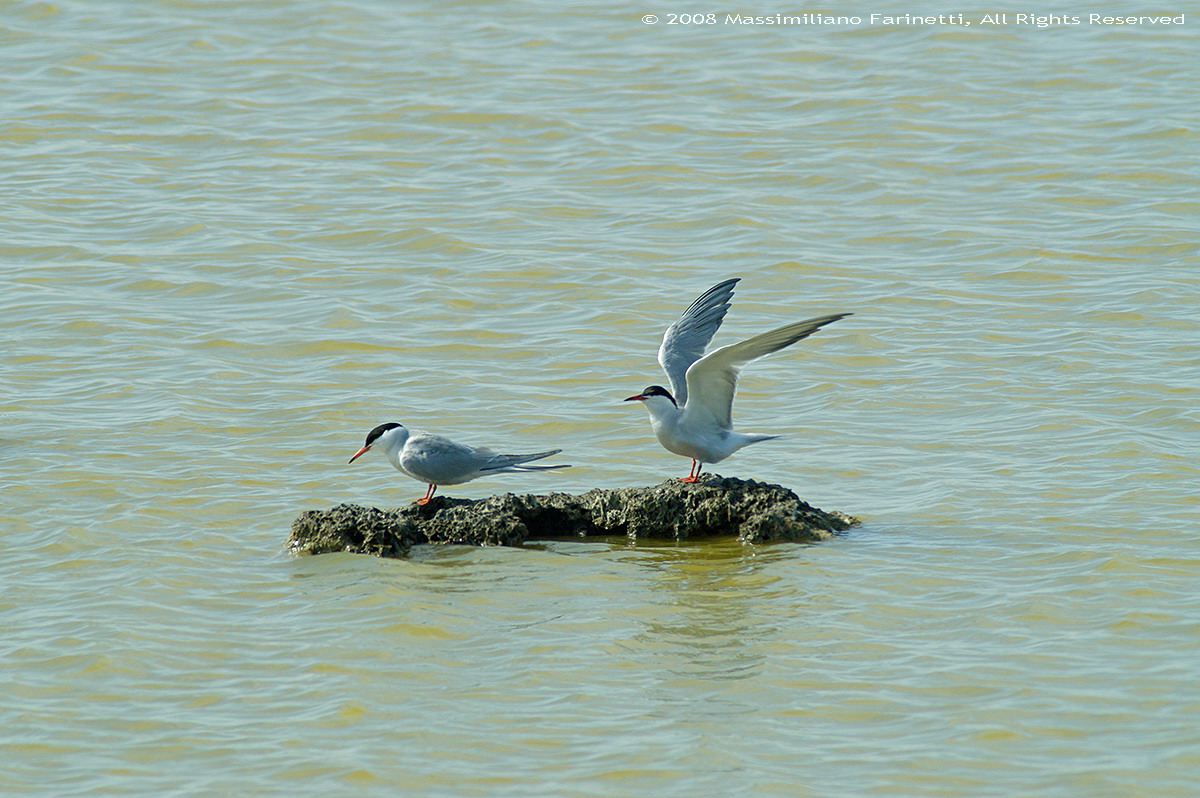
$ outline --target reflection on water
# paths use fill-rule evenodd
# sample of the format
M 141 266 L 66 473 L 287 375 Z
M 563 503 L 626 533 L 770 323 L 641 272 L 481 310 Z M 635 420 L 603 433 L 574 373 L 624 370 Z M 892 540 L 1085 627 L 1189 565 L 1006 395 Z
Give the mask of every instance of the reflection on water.
M 758 556 L 746 553 L 740 545 L 705 546 L 703 551 L 674 549 L 656 551 L 652 560 L 642 560 L 638 563 L 655 571 L 654 591 L 660 613 L 647 621 L 645 628 L 630 644 L 640 650 L 638 654 L 656 662 L 658 671 L 667 675 L 666 688 L 677 681 L 743 679 L 756 677 L 763 665 L 762 644 L 779 630 L 763 622 L 754 609 L 771 600 L 771 586 L 778 581 L 765 576 L 754 566 Z

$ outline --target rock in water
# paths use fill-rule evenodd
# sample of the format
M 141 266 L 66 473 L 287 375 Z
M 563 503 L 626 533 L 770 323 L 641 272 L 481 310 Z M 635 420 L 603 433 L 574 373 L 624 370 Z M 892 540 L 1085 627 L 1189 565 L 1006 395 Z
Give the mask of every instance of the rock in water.
M 804 502 L 791 491 L 776 485 L 706 474 L 694 485 L 671 480 L 654 487 L 592 490 L 584 494 L 515 495 L 510 493 L 477 500 L 436 497 L 424 508 L 413 504 L 392 511 L 345 504 L 326 510 L 304 511 L 293 524 L 290 545 L 292 552 L 314 554 L 342 551 L 393 557 L 404 556 L 413 544 L 519 545 L 528 540 L 567 540 L 593 536 L 675 540 L 733 536 L 744 542 L 792 541 L 813 542 L 824 540 L 859 523 L 858 519 L 836 512 L 825 512 Z

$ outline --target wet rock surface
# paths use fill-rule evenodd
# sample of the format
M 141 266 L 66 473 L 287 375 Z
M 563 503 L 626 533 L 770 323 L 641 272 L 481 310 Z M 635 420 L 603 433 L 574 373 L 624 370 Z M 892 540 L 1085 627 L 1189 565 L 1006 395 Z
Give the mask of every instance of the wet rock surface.
M 858 524 L 858 520 L 839 512 L 826 512 L 811 506 L 782 486 L 709 474 L 693 485 L 671 480 L 656 486 L 592 491 L 582 494 L 515 495 L 510 493 L 477 500 L 436 497 L 423 508 L 414 503 L 393 511 L 347 504 L 327 510 L 307 510 L 294 521 L 289 544 L 292 552 L 314 554 L 343 551 L 391 557 L 403 557 L 414 544 L 519 545 L 528 540 L 563 540 L 596 537 L 626 536 L 630 539 L 671 540 L 729 537 L 752 543 L 775 541 L 818 542 Z

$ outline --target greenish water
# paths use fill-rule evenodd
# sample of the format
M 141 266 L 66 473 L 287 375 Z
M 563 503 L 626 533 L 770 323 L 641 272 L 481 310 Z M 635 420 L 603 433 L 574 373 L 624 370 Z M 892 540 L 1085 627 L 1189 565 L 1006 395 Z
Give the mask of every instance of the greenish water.
M 1200 779 L 1198 457 L 1196 26 L 799 26 L 669 25 L 667 9 L 582 3 L 65 2 L 0 4 L 5 59 L 0 130 L 0 432 L 3 556 L 0 560 L 0 793 L 56 795 L 787 796 L 1192 796 Z M 739 428 L 784 436 L 741 452 L 714 470 L 788 485 L 816 505 L 864 517 L 864 527 L 822 546 L 542 544 L 522 549 L 421 548 L 403 562 L 342 555 L 292 559 L 283 549 L 298 512 L 346 501 L 394 507 L 424 491 L 371 456 L 346 466 L 369 427 L 392 420 L 503 449 L 562 447 L 569 471 L 499 477 L 444 491 L 459 496 L 653 484 L 688 467 L 655 444 L 643 411 L 619 400 L 662 378 L 653 357 L 661 331 L 702 289 L 730 275 L 744 278 L 716 345 L 824 312 L 856 315 L 745 371 L 735 413 Z M 1096 13 L 1162 13 L 1102 3 Z

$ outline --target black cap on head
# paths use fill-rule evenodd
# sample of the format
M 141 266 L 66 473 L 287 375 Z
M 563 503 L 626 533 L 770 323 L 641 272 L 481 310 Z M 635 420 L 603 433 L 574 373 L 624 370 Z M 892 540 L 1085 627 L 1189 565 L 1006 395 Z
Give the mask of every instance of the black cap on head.
M 663 387 L 658 385 L 653 385 L 648 387 L 637 397 L 631 397 L 631 399 L 644 399 L 653 396 L 661 396 L 668 399 L 677 406 L 675 399 L 669 391 Z
M 403 425 L 393 422 L 390 422 L 379 425 L 374 428 L 366 435 L 365 446 L 370 446 L 381 436 L 390 430 L 402 427 Z

